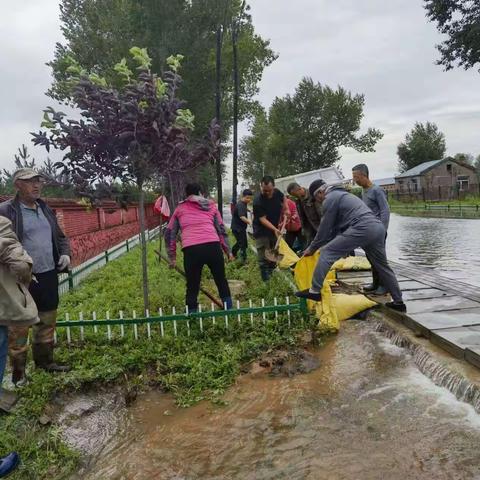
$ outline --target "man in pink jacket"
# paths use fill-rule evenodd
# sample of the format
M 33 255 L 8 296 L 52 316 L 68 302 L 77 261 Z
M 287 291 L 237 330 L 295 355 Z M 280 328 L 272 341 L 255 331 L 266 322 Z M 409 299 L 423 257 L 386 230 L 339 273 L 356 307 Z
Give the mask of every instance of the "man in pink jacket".
M 232 307 L 231 294 L 225 272 L 225 266 L 222 250 L 229 259 L 233 260 L 224 223 L 215 203 L 201 195 L 201 187 L 194 182 L 186 186 L 186 199 L 178 205 L 170 220 L 166 232 L 166 238 L 170 263 L 173 268 L 176 264 L 176 247 L 177 235 L 180 233 L 184 260 L 184 267 L 187 279 L 186 302 L 190 313 L 198 310 L 198 295 L 203 267 L 207 265 L 211 272 L 223 303 L 228 308 Z

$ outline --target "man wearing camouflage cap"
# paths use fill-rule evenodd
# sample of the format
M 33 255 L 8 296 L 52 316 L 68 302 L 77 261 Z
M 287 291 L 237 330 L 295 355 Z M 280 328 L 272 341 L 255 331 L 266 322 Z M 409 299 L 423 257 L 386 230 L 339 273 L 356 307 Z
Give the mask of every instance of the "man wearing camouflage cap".
M 29 290 L 36 303 L 39 313 L 40 322 L 33 327 L 32 353 L 36 366 L 45 370 L 64 372 L 70 369 L 55 363 L 53 357 L 56 316 L 59 299 L 58 294 L 58 274 L 67 271 L 70 264 L 70 251 L 69 242 L 58 224 L 55 213 L 40 197 L 44 180 L 41 174 L 30 168 L 23 168 L 16 171 L 13 176 L 13 183 L 17 192 L 14 198 L 0 204 L 0 215 L 9 219 L 18 238 L 33 261 L 33 278 Z M 13 327 L 9 333 L 9 347 L 13 373 L 11 378 L 16 385 L 25 382 L 25 371 L 27 352 L 28 327 Z

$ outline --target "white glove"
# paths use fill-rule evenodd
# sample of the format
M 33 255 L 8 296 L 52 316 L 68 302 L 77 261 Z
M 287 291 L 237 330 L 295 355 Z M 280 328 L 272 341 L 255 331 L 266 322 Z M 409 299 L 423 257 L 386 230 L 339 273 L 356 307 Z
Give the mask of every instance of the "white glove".
M 66 269 L 70 266 L 71 260 L 69 256 L 67 255 L 64 255 L 60 256 L 57 266 L 60 271 L 62 271 Z

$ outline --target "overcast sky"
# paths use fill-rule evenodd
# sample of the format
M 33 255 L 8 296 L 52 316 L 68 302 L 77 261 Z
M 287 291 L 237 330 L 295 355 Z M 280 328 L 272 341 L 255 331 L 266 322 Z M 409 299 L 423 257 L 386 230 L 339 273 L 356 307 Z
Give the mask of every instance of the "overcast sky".
M 434 121 L 446 135 L 449 155 L 459 152 L 480 154 L 480 74 L 475 70 L 445 72 L 433 63 L 438 56 L 435 46 L 441 39 L 433 24 L 427 22 L 421 0 L 289 0 L 250 0 L 255 27 L 262 36 L 271 40 L 271 46 L 280 56 L 264 73 L 259 99 L 267 109 L 275 97 L 292 93 L 303 76 L 311 76 L 314 80 L 333 87 L 340 85 L 354 93 L 364 93 L 366 98 L 364 128 L 377 127 L 385 134 L 374 153 L 362 154 L 346 148 L 340 165 L 347 176 L 354 163 L 365 162 L 370 165 L 373 177 L 379 178 L 393 175 L 397 165 L 396 148 L 416 122 Z M 39 128 L 43 108 L 53 102 L 44 94 L 50 83 L 50 70 L 44 64 L 53 57 L 54 43 L 61 40 L 57 0 L 17 0 L 0 4 L 0 41 L 3 46 L 0 58 L 0 132 L 0 167 L 12 168 L 14 152 L 22 143 L 30 143 L 29 132 Z M 39 160 L 45 159 L 46 153 L 40 149 L 35 152 Z

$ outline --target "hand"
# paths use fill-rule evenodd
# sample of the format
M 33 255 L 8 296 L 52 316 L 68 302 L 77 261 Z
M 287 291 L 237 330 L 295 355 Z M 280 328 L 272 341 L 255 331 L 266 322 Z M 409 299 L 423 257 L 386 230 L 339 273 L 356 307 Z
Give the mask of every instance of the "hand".
M 67 255 L 61 255 L 57 264 L 58 270 L 62 271 L 66 269 L 70 266 L 71 260 L 69 256 Z
M 176 267 L 176 260 L 170 260 L 169 263 L 169 268 L 171 269 L 175 269 Z
M 312 256 L 314 252 L 311 250 L 307 248 L 303 253 L 304 258 L 305 257 Z
M 283 234 L 282 233 L 279 229 L 275 229 L 274 232 L 277 237 L 279 237 Z
M 234 255 L 231 253 L 229 254 L 228 255 L 228 260 L 231 262 L 233 262 L 235 259 Z

